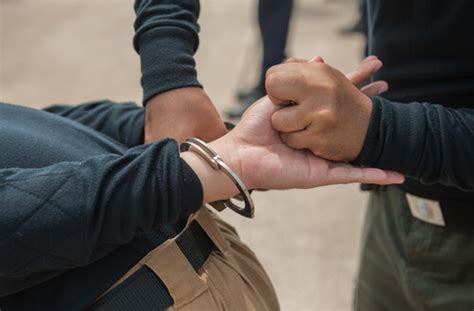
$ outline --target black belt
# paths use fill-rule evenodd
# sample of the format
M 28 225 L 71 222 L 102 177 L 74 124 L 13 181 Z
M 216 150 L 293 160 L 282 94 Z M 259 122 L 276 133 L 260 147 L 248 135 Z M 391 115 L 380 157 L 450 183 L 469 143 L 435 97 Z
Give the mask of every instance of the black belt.
M 101 298 L 91 306 L 89 310 L 97 310 L 104 311 L 111 310 L 115 311 L 120 310 L 163 310 L 170 306 L 174 303 L 165 285 L 159 277 L 147 266 L 143 266 L 128 278 Z M 208 236 L 197 222 L 193 221 L 183 233 L 177 238 L 176 243 L 196 272 L 199 270 L 207 259 L 214 248 L 214 245 Z

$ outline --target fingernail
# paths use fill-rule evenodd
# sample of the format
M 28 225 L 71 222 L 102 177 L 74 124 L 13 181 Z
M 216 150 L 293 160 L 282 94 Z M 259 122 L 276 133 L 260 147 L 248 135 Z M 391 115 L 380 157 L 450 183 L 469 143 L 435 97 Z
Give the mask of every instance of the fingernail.
M 388 91 L 388 85 L 384 84 L 385 85 L 381 85 L 378 89 L 378 94 L 384 93 L 384 92 Z
M 369 62 L 371 61 L 379 59 L 375 56 L 373 55 L 371 55 L 367 57 L 363 60 L 362 64 L 363 63 Z
M 320 56 L 315 56 L 308 62 L 319 62 L 324 63 L 324 59 Z
M 377 63 L 376 64 L 374 68 L 373 72 L 380 70 L 383 65 L 384 64 L 380 61 L 378 60 L 374 60 L 372 61 Z

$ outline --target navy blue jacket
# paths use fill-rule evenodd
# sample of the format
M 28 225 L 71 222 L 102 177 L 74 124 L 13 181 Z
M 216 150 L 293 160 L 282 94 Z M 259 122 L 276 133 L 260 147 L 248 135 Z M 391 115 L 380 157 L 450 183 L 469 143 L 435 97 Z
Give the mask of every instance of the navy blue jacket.
M 153 248 L 175 235 L 180 227 L 179 222 L 198 209 L 202 203 L 202 189 L 198 177 L 180 157 L 176 142 L 168 139 L 143 146 L 143 108 L 130 103 L 116 104 L 109 102 L 97 102 L 76 107 L 56 106 L 43 111 L 0 103 L 0 200 L 1 204 L 0 229 L 0 306 L 1 310 L 35 309 L 48 310 L 83 309 Z

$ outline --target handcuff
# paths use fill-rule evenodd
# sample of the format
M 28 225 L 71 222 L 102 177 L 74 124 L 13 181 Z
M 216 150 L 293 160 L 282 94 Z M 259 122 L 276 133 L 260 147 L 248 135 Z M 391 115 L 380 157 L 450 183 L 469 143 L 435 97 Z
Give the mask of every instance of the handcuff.
M 213 169 L 221 171 L 228 176 L 237 188 L 240 194 L 233 198 L 237 200 L 242 201 L 246 204 L 242 207 L 234 203 L 231 199 L 218 201 L 209 203 L 214 208 L 219 211 L 229 208 L 238 214 L 248 218 L 254 218 L 254 204 L 250 192 L 237 174 L 224 162 L 222 158 L 203 141 L 197 138 L 193 137 L 183 142 L 180 146 L 180 152 L 189 151 L 194 152 L 206 161 Z

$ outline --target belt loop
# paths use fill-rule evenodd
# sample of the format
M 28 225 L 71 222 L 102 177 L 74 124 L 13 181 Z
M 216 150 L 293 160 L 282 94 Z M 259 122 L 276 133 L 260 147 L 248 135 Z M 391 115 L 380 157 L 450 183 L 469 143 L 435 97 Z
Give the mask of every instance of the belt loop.
M 206 233 L 220 252 L 224 255 L 226 255 L 229 249 L 229 246 L 216 224 L 215 220 L 212 218 L 211 213 L 207 208 L 208 207 L 203 206 L 197 213 L 195 219 Z
M 203 279 L 201 279 L 179 248 L 174 239 L 167 241 L 142 259 L 141 263 L 149 267 L 164 283 L 174 301 L 174 306 L 178 308 L 199 296 L 208 288 Z

